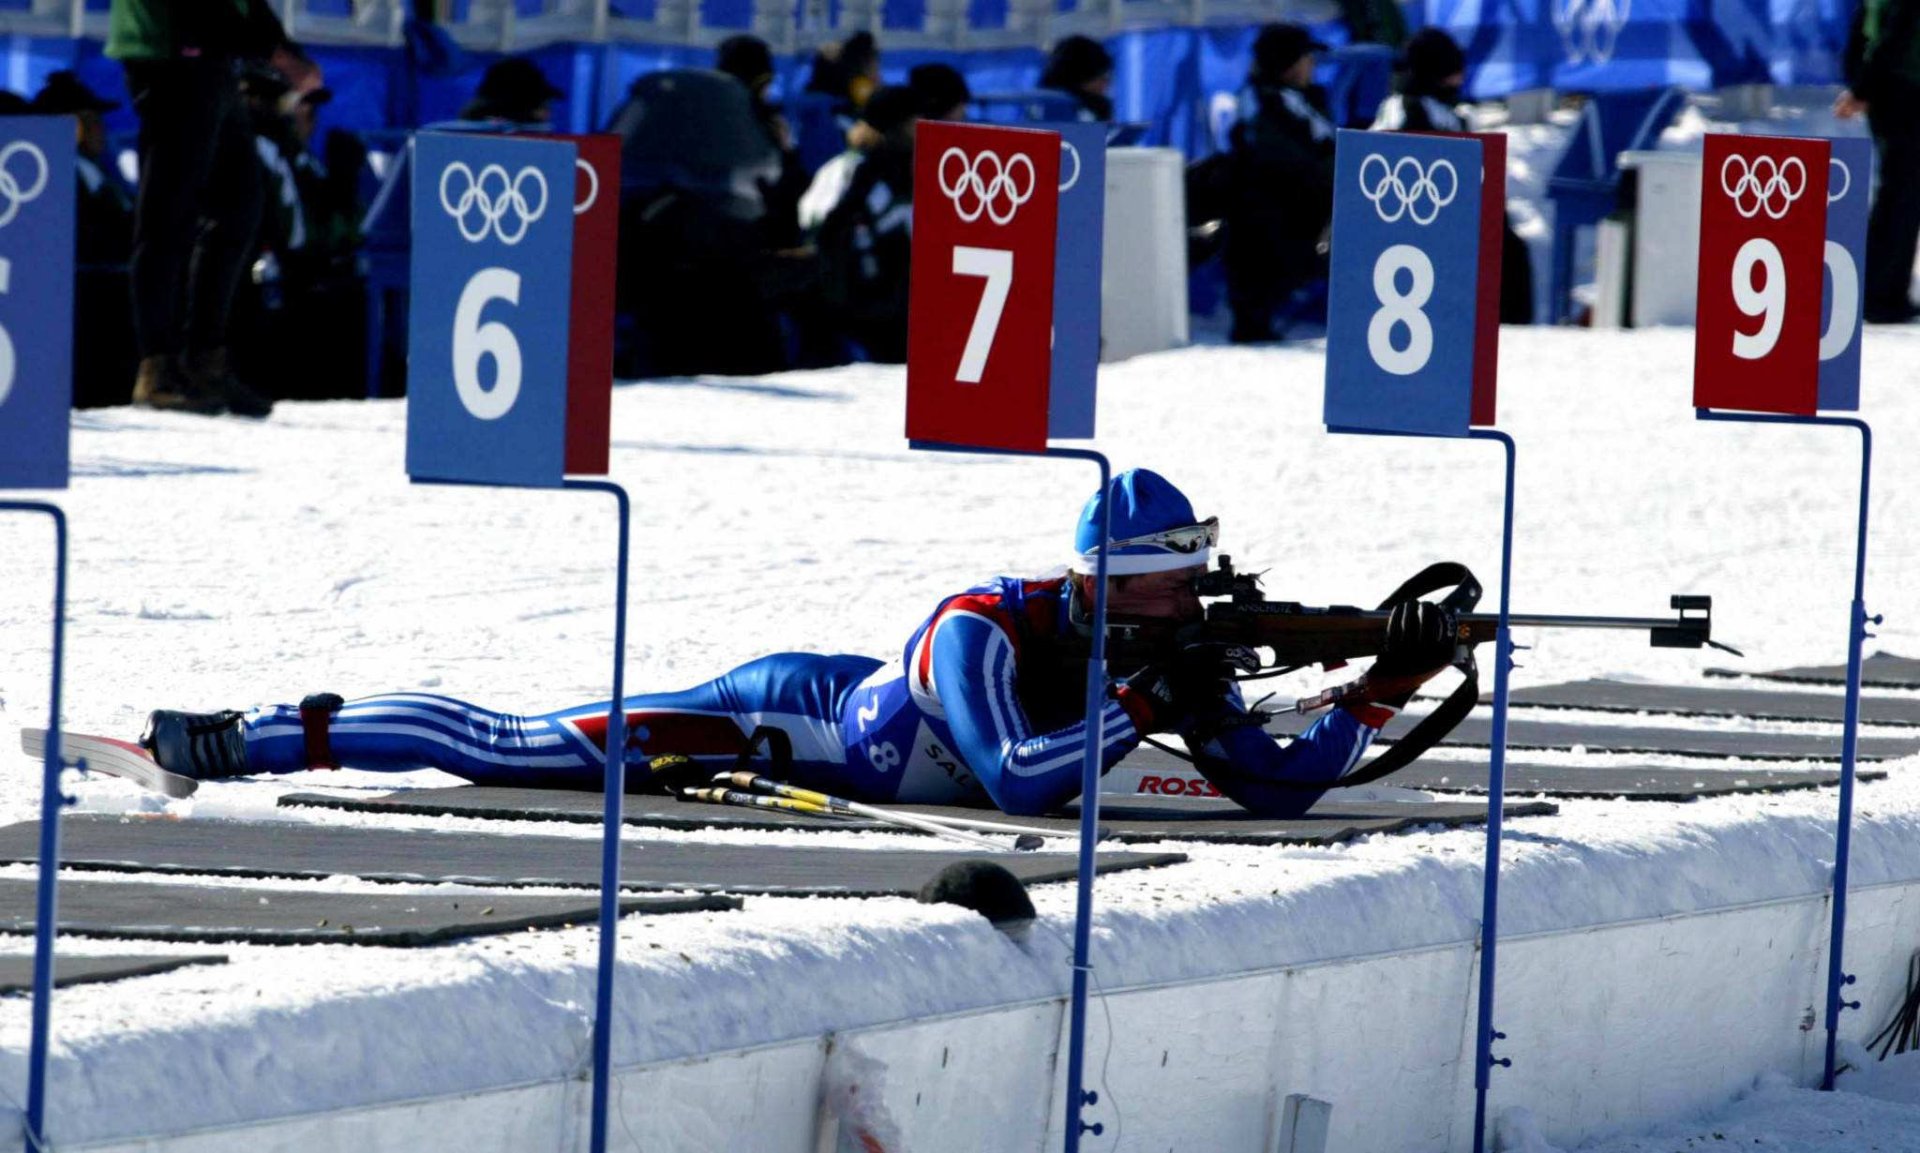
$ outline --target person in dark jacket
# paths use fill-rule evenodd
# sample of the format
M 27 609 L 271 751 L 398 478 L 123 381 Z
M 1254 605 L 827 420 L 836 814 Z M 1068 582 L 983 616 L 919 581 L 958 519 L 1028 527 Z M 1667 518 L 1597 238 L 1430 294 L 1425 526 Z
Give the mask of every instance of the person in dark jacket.
M 565 93 L 551 83 L 533 60 L 523 56 L 514 56 L 495 62 L 486 69 L 473 97 L 461 111 L 460 119 L 467 121 L 493 121 L 506 122 L 529 129 L 542 129 L 552 126 L 552 104 L 565 99 Z
M 861 31 L 849 36 L 843 43 L 823 45 L 815 54 L 805 91 L 835 98 L 835 114 L 850 128 L 869 97 L 880 85 L 880 51 L 871 32 Z
M 801 203 L 801 222 L 813 234 L 820 257 L 824 301 L 837 329 L 872 361 L 897 364 L 905 361 L 913 183 L 913 133 L 919 114 L 919 97 L 906 85 L 880 88 L 868 100 L 859 122 L 849 134 L 849 151 L 824 166 Z
M 1038 82 L 1039 88 L 1061 92 L 1073 98 L 1080 106 L 1078 116 L 1081 121 L 1106 122 L 1114 118 L 1114 105 L 1110 95 L 1114 68 L 1113 58 L 1102 44 L 1088 36 L 1074 35 L 1064 38 L 1054 45 Z
M 963 75 L 950 65 L 935 62 L 917 65 L 909 71 L 908 85 L 920 98 L 920 118 L 945 121 L 963 121 L 968 119 L 968 106 L 972 98 L 970 89 Z
M 1237 343 L 1274 340 L 1273 311 L 1295 288 L 1325 272 L 1317 245 L 1331 220 L 1335 131 L 1324 90 L 1314 83 L 1315 53 L 1325 49 L 1301 26 L 1283 23 L 1266 25 L 1255 38 L 1247 84 L 1239 95 L 1237 119 L 1231 130 L 1227 181 L 1224 260 L 1233 322 L 1230 339 Z
M 1866 253 L 1864 319 L 1873 323 L 1906 323 L 1920 316 L 1920 307 L 1909 296 L 1917 246 L 1920 242 L 1920 0 L 1862 0 L 1855 13 L 1845 57 L 1846 88 L 1835 103 L 1834 113 L 1843 120 L 1864 114 L 1876 144 L 1879 182 L 1870 215 Z
M 717 47 L 715 69 L 733 76 L 748 90 L 757 123 L 780 157 L 779 174 L 775 180 L 759 184 L 766 211 L 761 222 L 767 248 L 775 251 L 796 248 L 801 240 L 798 218 L 798 203 L 810 180 L 801 160 L 787 118 L 765 96 L 774 78 L 773 57 L 767 44 L 759 38 L 745 33 L 725 38 Z
M 1465 81 L 1466 56 L 1457 43 L 1445 30 L 1430 26 L 1412 36 L 1402 56 L 1403 69 L 1399 90 L 1383 102 L 1372 127 L 1375 131 L 1440 132 L 1466 132 L 1472 130 L 1459 106 Z M 1503 215 L 1502 280 L 1500 313 L 1502 324 L 1530 324 L 1533 320 L 1533 279 L 1529 248 L 1512 227 L 1511 217 Z
M 54 71 L 30 105 L 32 114 L 73 116 L 77 118 L 76 149 L 75 327 L 73 346 L 74 403 L 81 408 L 126 403 L 137 366 L 127 269 L 132 241 L 134 193 L 120 175 L 109 152 L 103 114 L 120 106 L 94 93 L 72 71 Z
M 236 80 L 243 61 L 266 61 L 299 90 L 319 86 L 320 71 L 287 36 L 266 0 L 112 0 L 106 54 L 121 61 L 141 124 L 140 167 L 130 265 L 137 337 L 141 355 L 132 393 L 135 404 L 209 414 L 224 411 L 259 417 L 270 413 L 272 401 L 237 378 L 228 366 L 227 332 L 232 299 L 250 260 L 262 209 L 263 191 L 250 126 Z

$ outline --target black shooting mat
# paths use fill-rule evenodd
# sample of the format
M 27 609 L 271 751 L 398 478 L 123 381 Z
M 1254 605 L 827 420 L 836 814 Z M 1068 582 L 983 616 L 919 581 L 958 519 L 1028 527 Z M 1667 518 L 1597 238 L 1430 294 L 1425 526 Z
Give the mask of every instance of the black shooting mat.
M 1512 691 L 1509 703 L 1516 706 L 1732 717 L 1771 721 L 1844 722 L 1845 694 L 1727 688 L 1707 686 L 1675 686 L 1628 683 L 1604 680 L 1588 680 Z M 1861 723 L 1894 726 L 1920 726 L 1920 698 L 1862 696 L 1860 716 Z
M 1893 688 L 1920 688 L 1920 660 L 1883 653 L 1875 653 L 1864 658 L 1862 666 L 1862 682 L 1863 686 Z M 1746 677 L 1784 682 L 1845 685 L 1847 670 L 1845 664 L 1816 666 L 1801 666 L 1763 672 L 1709 667 L 1706 676 L 1723 678 Z
M 1838 760 L 1841 755 L 1841 736 L 1790 734 L 1601 725 L 1513 719 L 1507 725 L 1507 745 L 1510 749 L 1569 750 L 1579 746 L 1596 753 L 1722 757 L 1755 760 Z M 1920 736 L 1911 739 L 1861 738 L 1858 743 L 1858 760 L 1894 759 L 1920 752 Z M 1491 743 L 1491 716 L 1469 716 L 1442 741 L 1443 745 L 1488 747 Z M 1385 726 L 1377 743 L 1389 744 L 1405 735 L 1420 718 L 1403 714 Z M 1313 720 L 1290 714 L 1275 719 L 1269 729 L 1284 736 L 1304 730 Z
M 61 863 L 68 868 L 271 877 L 323 877 L 344 875 L 389 882 L 598 888 L 601 856 L 599 839 L 522 836 L 221 820 L 175 820 L 84 814 L 63 819 Z M 629 840 L 622 845 L 622 889 L 839 896 L 913 895 L 944 866 L 988 854 L 1027 884 L 1064 881 L 1077 877 L 1076 856 L 1062 852 L 997 854 L 696 844 Z M 0 864 L 36 860 L 38 821 L 0 827 Z M 1182 862 L 1182 854 L 1099 854 L 1098 867 L 1102 873 Z
M 92 937 L 194 942 L 239 942 L 253 944 L 341 943 L 405 947 L 530 929 L 594 923 L 598 916 L 597 895 L 535 895 L 501 892 L 410 894 L 349 893 L 330 890 L 132 883 L 63 879 L 59 887 L 59 933 Z M 0 878 L 0 933 L 32 933 L 36 922 L 35 881 Z M 739 900 L 711 895 L 669 896 L 623 897 L 621 914 L 728 910 L 739 907 Z
M 1705 796 L 1784 791 L 1838 784 L 1838 769 L 1772 770 L 1751 766 L 1736 768 L 1701 768 L 1639 765 L 1593 766 L 1518 763 L 1508 760 L 1504 794 L 1543 795 L 1561 799 L 1584 798 L 1683 801 Z M 1422 759 L 1379 781 L 1381 785 L 1447 793 L 1487 793 L 1490 770 L 1486 762 Z M 1128 765 L 1188 777 L 1198 776 L 1191 764 L 1159 749 L 1144 747 L 1128 758 Z M 1857 770 L 1856 780 L 1884 780 L 1886 771 Z M 1531 815 L 1517 804 L 1506 805 L 1506 814 Z
M 1318 845 L 1338 843 L 1363 834 L 1395 831 L 1427 824 L 1461 825 L 1485 822 L 1485 805 L 1456 803 L 1327 803 L 1301 818 L 1285 820 L 1260 818 L 1227 803 L 1171 797 L 1102 797 L 1101 822 L 1104 840 L 1122 843 L 1181 841 L 1208 843 Z M 458 786 L 404 791 L 371 797 L 292 794 L 280 797 L 281 805 L 326 807 L 362 811 L 522 820 L 601 821 L 602 796 L 598 793 Z M 820 818 L 770 809 L 712 805 L 652 795 L 628 795 L 622 817 L 627 824 L 680 829 L 818 830 L 822 829 L 899 830 L 870 820 Z M 1078 816 L 1006 817 L 990 809 L 897 805 L 888 807 L 910 814 L 992 820 L 1077 834 Z M 1509 806 L 1509 815 L 1547 815 L 1555 811 L 1551 805 Z
M 222 955 L 71 956 L 60 952 L 56 957 L 54 977 L 55 988 L 112 981 L 162 973 L 193 965 L 224 965 L 228 959 Z M 34 963 L 31 954 L 0 956 L 0 995 L 29 993 L 33 986 Z

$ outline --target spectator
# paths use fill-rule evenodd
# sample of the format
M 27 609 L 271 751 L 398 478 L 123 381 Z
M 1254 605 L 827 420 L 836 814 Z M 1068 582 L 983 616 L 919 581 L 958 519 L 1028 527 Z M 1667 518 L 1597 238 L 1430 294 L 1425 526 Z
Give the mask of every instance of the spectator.
M 956 68 L 942 63 L 927 63 L 914 66 L 909 73 L 908 85 L 919 97 L 919 114 L 922 119 L 949 121 L 967 121 L 971 93 L 965 78 Z
M 552 84 L 531 58 L 516 55 L 496 62 L 486 69 L 474 97 L 461 111 L 463 121 L 490 122 L 512 125 L 521 129 L 549 130 L 553 124 L 552 104 L 565 98 L 565 93 Z
M 126 265 L 131 251 L 134 197 L 111 158 L 102 114 L 120 106 L 93 93 L 71 70 L 54 72 L 30 106 L 34 114 L 75 116 L 78 122 L 76 138 L 76 235 L 75 326 L 73 348 L 74 401 L 81 408 L 126 403 L 137 366 Z
M 801 203 L 801 223 L 816 239 L 822 270 L 822 300 L 836 329 L 875 362 L 898 363 L 905 360 L 913 177 L 913 135 L 920 99 L 908 86 L 879 88 L 868 100 L 859 123 L 849 133 L 849 150 L 821 169 Z
M 1375 131 L 1466 132 L 1470 127 L 1458 106 L 1465 81 L 1466 54 L 1448 33 L 1437 27 L 1428 27 L 1411 37 L 1403 54 L 1401 90 L 1385 99 L 1372 126 Z M 1510 216 L 1503 216 L 1501 322 L 1526 325 L 1533 322 L 1533 281 L 1530 255 L 1526 242 L 1514 231 Z
M 31 112 L 44 115 L 73 115 L 78 119 L 76 166 L 79 199 L 76 220 L 76 261 L 82 265 L 125 265 L 131 249 L 134 196 L 109 155 L 103 113 L 119 108 L 119 103 L 102 98 L 81 82 L 74 72 L 65 70 L 53 72 L 31 103 Z
M 266 0 L 112 0 L 106 55 L 121 60 L 141 123 L 140 171 L 130 263 L 137 340 L 141 356 L 132 394 L 135 404 L 208 414 L 226 411 L 257 417 L 269 414 L 273 402 L 237 378 L 228 367 L 227 332 L 232 298 L 251 257 L 263 199 L 254 147 L 237 85 L 237 68 L 245 60 L 266 60 L 298 90 L 319 86 L 320 70 L 289 40 Z
M 1920 316 L 1920 307 L 1909 296 L 1917 246 L 1920 242 L 1920 4 L 1912 0 L 1865 0 L 1857 6 L 1846 49 L 1844 67 L 1848 87 L 1837 98 L 1833 112 L 1843 120 L 1864 114 L 1877 147 L 1879 180 L 1869 219 L 1863 316 L 1870 323 L 1907 323 Z
M 1053 47 L 1039 80 L 1039 88 L 1060 91 L 1079 103 L 1078 119 L 1091 122 L 1105 122 L 1113 120 L 1114 106 L 1110 96 L 1114 61 L 1102 43 L 1083 35 L 1072 35 L 1061 40 Z
M 1312 82 L 1317 52 L 1325 49 L 1301 26 L 1279 23 L 1265 26 L 1256 37 L 1247 84 L 1239 95 L 1238 118 L 1231 130 L 1227 181 L 1225 265 L 1233 323 L 1229 339 L 1241 343 L 1274 340 L 1273 311 L 1295 288 L 1325 272 L 1318 245 L 1331 219 L 1335 133 L 1324 90 Z
M 773 181 L 760 183 L 766 213 L 761 220 L 767 248 L 777 251 L 799 246 L 798 203 L 809 182 L 785 116 L 765 96 L 774 78 L 772 54 L 766 42 L 752 35 L 738 34 L 724 39 L 717 48 L 715 68 L 737 78 L 749 92 L 754 116 L 767 140 L 779 152 L 779 176 Z
M 850 127 L 870 96 L 880 85 L 880 58 L 876 40 L 870 32 L 862 31 L 854 34 L 842 43 L 824 45 L 816 53 L 806 91 L 833 97 L 836 102 L 836 111 Z

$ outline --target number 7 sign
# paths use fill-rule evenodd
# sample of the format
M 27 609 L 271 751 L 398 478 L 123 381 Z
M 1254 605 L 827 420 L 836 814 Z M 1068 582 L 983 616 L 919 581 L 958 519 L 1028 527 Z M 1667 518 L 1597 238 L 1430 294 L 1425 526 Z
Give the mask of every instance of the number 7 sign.
M 915 186 L 909 313 L 907 431 L 909 439 L 1022 451 L 1043 451 L 1047 441 L 1061 138 L 1051 132 L 924 120 L 916 127 Z

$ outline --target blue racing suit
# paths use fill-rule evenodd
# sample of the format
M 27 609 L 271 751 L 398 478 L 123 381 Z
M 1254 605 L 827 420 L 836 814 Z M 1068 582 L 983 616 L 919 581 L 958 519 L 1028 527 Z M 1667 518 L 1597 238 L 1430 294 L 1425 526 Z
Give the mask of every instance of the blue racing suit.
M 867 803 L 992 804 L 1011 814 L 1037 814 L 1055 809 L 1078 795 L 1088 732 L 1084 718 L 1085 662 L 1068 656 L 1062 643 L 1076 629 L 1068 579 L 1028 581 L 1003 576 L 941 602 L 891 663 L 860 656 L 786 653 L 763 657 L 691 690 L 630 696 L 623 701 L 629 763 L 673 752 L 725 769 L 748 747 L 748 735 L 762 726 L 780 729 L 791 746 L 791 782 Z M 501 714 L 438 695 L 404 693 L 350 701 L 327 722 L 324 745 L 337 763 L 366 770 L 438 768 L 483 785 L 598 789 L 601 785 L 608 703 L 590 704 L 532 716 Z M 1298 815 L 1321 794 L 1275 783 L 1333 784 L 1357 765 L 1387 713 L 1378 709 L 1334 710 L 1285 746 L 1255 725 L 1229 723 L 1247 710 L 1230 685 L 1219 700 L 1201 707 L 1182 733 L 1200 771 L 1228 797 L 1263 816 Z M 295 705 L 255 709 L 244 721 L 249 769 L 256 772 L 287 772 L 313 767 L 314 735 Z M 1150 711 L 1125 685 L 1114 682 L 1102 716 L 1100 763 L 1109 770 L 1140 744 Z

